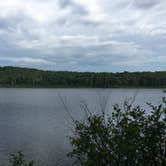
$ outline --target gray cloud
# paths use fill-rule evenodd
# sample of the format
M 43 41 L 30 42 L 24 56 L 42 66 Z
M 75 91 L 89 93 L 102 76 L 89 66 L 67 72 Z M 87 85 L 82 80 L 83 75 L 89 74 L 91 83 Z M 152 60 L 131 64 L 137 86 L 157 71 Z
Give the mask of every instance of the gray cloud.
M 158 4 L 160 4 L 160 0 L 134 0 L 134 4 L 136 7 L 145 9 L 150 8 Z
M 71 8 L 73 13 L 76 14 L 83 15 L 87 15 L 88 13 L 86 9 L 80 5 L 76 3 L 75 3 L 71 0 L 59 0 L 59 4 L 61 8 L 67 8 L 67 7 Z

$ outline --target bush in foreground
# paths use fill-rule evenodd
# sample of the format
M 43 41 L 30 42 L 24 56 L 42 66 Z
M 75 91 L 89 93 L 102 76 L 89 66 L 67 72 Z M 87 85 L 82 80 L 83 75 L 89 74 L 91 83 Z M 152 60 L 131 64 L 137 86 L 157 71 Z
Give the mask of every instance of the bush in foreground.
M 25 160 L 25 158 L 24 154 L 20 151 L 14 154 L 11 154 L 10 157 L 10 162 L 11 166 L 35 166 L 35 165 L 34 161 L 29 161 Z
M 148 104 L 149 106 L 149 110 L 144 110 L 139 106 L 133 107 L 125 102 L 123 109 L 116 105 L 114 106 L 112 113 L 105 112 L 103 108 L 101 114 L 93 114 L 88 110 L 87 106 L 83 107 L 86 114 L 86 119 L 84 122 L 78 121 L 74 121 L 75 125 L 74 135 L 70 138 L 73 148 L 72 152 L 67 155 L 75 159 L 75 166 L 82 166 L 166 166 L 166 100 L 164 97 L 162 104 L 158 106 L 153 106 L 152 104 Z M 24 156 L 22 152 L 20 152 L 11 155 L 10 162 L 10 166 L 35 166 L 34 161 L 27 161 Z
M 125 102 L 123 109 L 116 105 L 115 105 L 111 114 L 106 114 L 103 110 L 100 115 L 91 114 L 86 106 L 85 108 L 86 114 L 87 116 L 86 121 L 82 122 L 78 121 L 75 121 L 75 126 L 74 135 L 70 138 L 73 149 L 69 156 L 76 159 L 75 165 L 88 166 L 165 166 L 166 164 L 166 100 L 163 98 L 162 104 L 158 106 L 154 106 L 149 103 L 149 110 L 144 110 L 139 106 L 133 107 Z

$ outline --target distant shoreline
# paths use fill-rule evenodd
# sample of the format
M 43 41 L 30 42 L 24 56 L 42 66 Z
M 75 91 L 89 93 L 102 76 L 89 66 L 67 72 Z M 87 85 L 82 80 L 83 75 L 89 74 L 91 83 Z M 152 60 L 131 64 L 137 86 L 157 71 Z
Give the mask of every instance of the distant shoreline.
M 105 89 L 114 88 L 119 89 L 117 88 L 130 89 L 166 89 L 166 71 L 146 72 L 130 72 L 112 73 L 102 72 L 98 73 L 90 72 L 81 72 L 59 71 L 46 71 L 34 69 L 15 67 L 0 67 L 0 88 L 37 88 L 35 89 L 42 88 L 48 88 L 46 89 L 54 88 L 58 89 L 59 88 L 68 89 L 66 88 L 81 89 L 91 89 L 96 88 Z
M 110 88 L 112 87 L 106 88 L 91 87 L 4 87 L 0 86 L 0 89 L 106 89 L 104 90 L 109 89 L 136 89 L 140 90 L 145 89 L 160 89 L 164 91 L 166 87 L 114 87 Z

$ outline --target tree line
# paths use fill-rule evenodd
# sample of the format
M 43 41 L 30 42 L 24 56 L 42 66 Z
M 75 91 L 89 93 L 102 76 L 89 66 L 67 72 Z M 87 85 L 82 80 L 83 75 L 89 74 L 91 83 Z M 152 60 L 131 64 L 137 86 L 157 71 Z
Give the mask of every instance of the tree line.
M 105 88 L 128 87 L 144 87 L 165 88 L 166 86 L 166 71 L 146 72 L 130 72 L 112 73 L 102 72 L 98 73 L 90 72 L 80 72 L 58 71 L 45 71 L 34 69 L 23 68 L 15 67 L 0 67 L 0 86 L 3 87 L 44 87 L 67 88 L 75 88 L 79 87 L 86 88 Z

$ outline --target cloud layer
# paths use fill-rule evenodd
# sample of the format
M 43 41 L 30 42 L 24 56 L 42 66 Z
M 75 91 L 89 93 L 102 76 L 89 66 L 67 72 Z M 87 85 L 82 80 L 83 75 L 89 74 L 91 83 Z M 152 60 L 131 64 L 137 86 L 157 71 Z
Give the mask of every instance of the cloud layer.
M 107 0 L 34 0 L 6 0 L 0 2 L 0 66 L 6 65 L 32 67 L 53 70 L 97 71 L 122 71 L 126 70 L 130 71 L 143 70 L 166 70 L 166 20 L 166 0 Z

